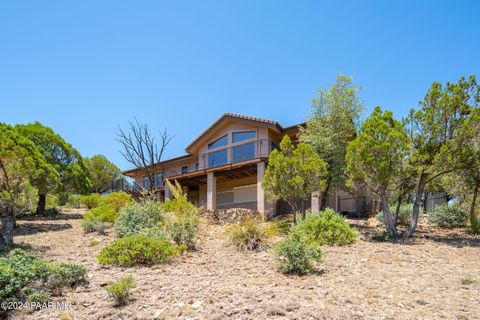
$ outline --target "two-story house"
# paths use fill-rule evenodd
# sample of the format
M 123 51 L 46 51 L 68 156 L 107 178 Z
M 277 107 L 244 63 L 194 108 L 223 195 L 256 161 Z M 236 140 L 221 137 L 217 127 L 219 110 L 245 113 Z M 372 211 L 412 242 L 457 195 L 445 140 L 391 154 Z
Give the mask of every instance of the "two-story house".
M 242 208 L 257 210 L 261 212 L 267 212 L 277 211 L 282 204 L 270 203 L 266 200 L 261 184 L 264 176 L 269 154 L 277 146 L 284 135 L 290 136 L 293 141 L 297 140 L 300 125 L 285 127 L 274 121 L 229 113 L 225 113 L 205 130 L 186 147 L 186 154 L 181 156 L 163 161 L 157 164 L 158 170 L 156 181 L 156 189 L 160 202 L 172 197 L 164 182 L 167 178 L 171 181 L 177 180 L 182 186 L 190 201 L 211 210 L 219 209 Z M 134 178 L 137 185 L 144 188 L 148 188 L 148 179 L 142 176 L 142 170 L 137 168 L 123 172 L 127 176 Z

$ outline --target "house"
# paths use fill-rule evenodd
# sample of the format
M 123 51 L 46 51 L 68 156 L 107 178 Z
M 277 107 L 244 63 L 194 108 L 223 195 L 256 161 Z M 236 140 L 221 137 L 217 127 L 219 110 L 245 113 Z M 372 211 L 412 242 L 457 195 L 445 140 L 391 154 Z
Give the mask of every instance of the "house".
M 282 214 L 290 212 L 290 208 L 284 201 L 268 202 L 261 185 L 270 153 L 277 147 L 284 135 L 288 135 L 295 144 L 298 140 L 297 136 L 301 128 L 305 123 L 284 127 L 275 121 L 229 113 L 225 113 L 193 140 L 186 148 L 186 154 L 178 157 L 162 161 L 156 165 L 157 171 L 155 182 L 155 190 L 158 200 L 162 202 L 173 197 L 165 184 L 165 179 L 178 181 L 191 202 L 199 206 L 205 207 L 210 210 L 238 208 L 243 208 L 271 214 Z M 371 212 L 378 205 L 359 189 L 353 194 L 343 190 L 338 190 L 328 195 L 325 200 L 325 207 L 330 207 L 338 213 L 360 215 Z M 122 173 L 134 179 L 135 189 L 149 189 L 149 180 L 145 177 L 142 168 L 135 168 Z M 314 212 L 319 210 L 319 202 L 317 196 L 313 195 L 305 201 L 305 207 Z M 446 202 L 443 197 L 426 203 L 425 207 L 430 209 L 436 205 Z
M 272 212 L 285 210 L 285 204 L 280 203 L 271 203 L 266 200 L 261 184 L 264 176 L 269 154 L 277 147 L 283 136 L 288 135 L 295 143 L 301 124 L 284 127 L 275 121 L 229 113 L 225 113 L 192 141 L 186 148 L 186 154 L 181 156 L 163 161 L 157 164 L 158 169 L 155 188 L 159 200 L 163 201 L 172 197 L 164 182 L 165 178 L 171 181 L 177 180 L 182 186 L 190 201 L 209 210 L 237 208 L 243 208 L 265 212 Z M 141 168 L 137 168 L 123 172 L 127 176 L 135 179 L 135 184 L 141 188 L 148 188 L 148 179 L 144 177 Z

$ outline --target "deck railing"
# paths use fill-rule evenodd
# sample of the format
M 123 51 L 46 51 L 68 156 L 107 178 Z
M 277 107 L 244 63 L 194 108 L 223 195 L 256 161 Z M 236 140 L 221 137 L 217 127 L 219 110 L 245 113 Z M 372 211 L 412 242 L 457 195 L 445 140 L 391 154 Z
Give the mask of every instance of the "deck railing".
M 245 162 L 257 159 L 267 158 L 270 154 L 277 146 L 272 140 L 266 139 L 260 139 L 228 147 L 215 149 L 208 152 L 199 154 L 196 167 L 192 168 L 189 167 L 188 171 L 181 172 L 169 169 L 165 170 L 164 175 L 165 178 L 176 176 L 181 176 L 217 167 Z

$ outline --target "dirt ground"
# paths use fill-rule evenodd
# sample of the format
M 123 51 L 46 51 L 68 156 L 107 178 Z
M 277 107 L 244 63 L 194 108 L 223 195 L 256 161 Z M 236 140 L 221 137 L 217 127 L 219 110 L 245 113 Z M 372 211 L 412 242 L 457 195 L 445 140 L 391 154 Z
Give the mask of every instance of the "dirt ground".
M 375 242 L 368 239 L 375 230 L 365 221 L 349 221 L 359 229 L 361 235 L 353 245 L 342 247 L 324 247 L 326 256 L 315 273 L 304 277 L 283 275 L 277 271 L 274 259 L 270 251 L 255 253 L 241 253 L 236 251 L 224 236 L 223 227 L 214 225 L 204 226 L 198 251 L 184 254 L 169 265 L 130 268 L 104 267 L 98 265 L 95 258 L 101 248 L 113 240 L 113 235 L 83 234 L 80 225 L 81 213 L 73 211 L 53 219 L 18 220 L 15 242 L 30 244 L 40 255 L 50 260 L 63 260 L 85 264 L 88 270 L 90 285 L 76 288 L 58 299 L 75 303 L 73 310 L 44 309 L 34 312 L 23 310 L 12 315 L 15 319 L 172 319 L 351 319 L 480 319 L 480 239 L 466 236 L 461 229 L 447 232 L 432 230 L 427 234 L 425 228 L 413 241 L 398 244 Z M 126 275 L 134 276 L 137 286 L 132 292 L 132 302 L 123 308 L 114 308 L 104 288 L 107 283 Z M 91 246 L 91 240 L 99 240 L 99 244 Z

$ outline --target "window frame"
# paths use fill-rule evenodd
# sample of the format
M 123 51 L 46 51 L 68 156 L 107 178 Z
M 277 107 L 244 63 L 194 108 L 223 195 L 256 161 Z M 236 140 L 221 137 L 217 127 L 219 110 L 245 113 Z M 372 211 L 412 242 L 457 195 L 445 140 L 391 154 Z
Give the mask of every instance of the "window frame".
M 207 150 L 213 150 L 218 149 L 224 147 L 228 147 L 229 143 L 229 136 L 230 135 L 226 134 L 221 137 L 217 139 L 212 142 L 207 144 Z M 213 147 L 211 146 L 214 144 L 225 138 L 226 140 L 225 144 Z
M 248 129 L 250 130 L 246 130 L 232 131 L 231 133 L 232 139 L 231 137 L 232 143 L 232 145 L 235 145 L 240 144 L 247 141 L 247 142 L 253 140 L 257 139 L 257 134 L 258 136 L 257 130 L 253 129 L 253 130 Z M 253 137 L 247 138 L 239 141 L 235 141 L 234 136 L 235 138 L 235 134 L 240 134 L 243 133 L 253 133 L 254 135 Z
M 185 164 L 187 165 L 182 165 L 180 170 L 181 174 L 184 174 L 189 173 L 189 164 Z M 185 173 L 184 170 L 182 169 L 186 168 L 186 169 Z

